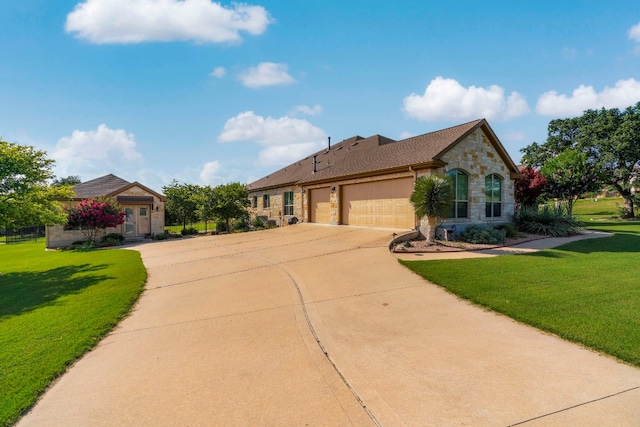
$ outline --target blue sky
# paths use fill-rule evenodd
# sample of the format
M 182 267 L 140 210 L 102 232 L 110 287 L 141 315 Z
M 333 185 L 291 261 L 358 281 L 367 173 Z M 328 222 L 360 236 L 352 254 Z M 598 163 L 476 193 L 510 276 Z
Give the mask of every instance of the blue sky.
M 85 181 L 111 172 L 130 181 L 138 181 L 159 191 L 171 181 L 216 185 L 236 181 L 248 183 L 325 146 L 329 135 L 334 143 L 355 135 L 366 137 L 377 133 L 397 140 L 485 117 L 515 161 L 519 163 L 521 147 L 545 140 L 549 120 L 576 116 L 590 108 L 624 108 L 640 101 L 640 2 L 627 0 L 558 2 L 470 1 L 279 1 L 273 0 L 237 3 L 196 0 L 24 0 L 0 2 L 0 135 L 3 139 L 43 149 L 55 160 L 57 176 L 79 175 Z

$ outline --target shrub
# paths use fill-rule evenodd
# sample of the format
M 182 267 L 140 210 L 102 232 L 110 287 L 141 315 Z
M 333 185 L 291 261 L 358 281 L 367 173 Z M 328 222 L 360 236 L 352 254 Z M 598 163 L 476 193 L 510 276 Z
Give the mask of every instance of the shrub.
M 71 248 L 76 251 L 83 252 L 92 250 L 96 248 L 97 247 L 95 242 L 91 240 L 86 240 L 84 241 L 77 241 L 72 243 Z
M 100 241 L 100 246 L 117 246 L 122 245 L 123 242 L 125 238 L 121 234 L 115 233 L 110 233 L 103 236 Z
M 181 230 L 181 234 L 184 236 L 185 235 L 192 235 L 200 233 L 198 231 L 198 230 L 192 227 L 190 228 L 185 228 Z
M 469 243 L 478 244 L 495 244 L 502 243 L 502 233 L 494 228 L 483 227 L 476 225 L 471 225 L 466 227 L 464 231 L 460 235 L 460 239 L 465 242 Z
M 256 216 L 252 221 L 252 223 L 253 227 L 258 228 L 264 228 L 265 225 L 262 219 L 258 216 Z
M 216 223 L 216 231 L 219 232 L 224 232 L 228 231 L 226 221 L 221 220 Z
M 154 235 L 153 238 L 156 240 L 164 240 L 168 238 L 169 236 L 167 232 L 166 231 L 163 233 L 159 233 Z
M 555 237 L 564 237 L 578 234 L 580 230 L 579 222 L 562 207 L 552 207 L 545 205 L 542 209 L 530 208 L 523 208 L 517 211 L 514 217 L 514 222 L 521 231 L 534 234 L 538 234 Z
M 237 219 L 233 222 L 232 227 L 235 230 L 241 230 L 245 231 L 249 229 L 249 223 L 247 218 L 246 217 L 242 217 L 242 218 Z
M 518 236 L 518 229 L 514 224 L 508 223 L 504 223 L 506 224 L 501 224 L 494 227 L 498 230 L 504 230 L 505 232 L 505 237 L 512 238 L 514 238 Z

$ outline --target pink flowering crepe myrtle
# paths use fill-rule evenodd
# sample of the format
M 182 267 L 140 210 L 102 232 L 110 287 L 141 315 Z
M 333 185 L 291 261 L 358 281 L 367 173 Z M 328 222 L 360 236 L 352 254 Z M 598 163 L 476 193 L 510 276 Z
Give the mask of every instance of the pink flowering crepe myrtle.
M 124 223 L 126 215 L 120 208 L 115 200 L 107 198 L 100 198 L 98 199 L 86 199 L 74 206 L 65 208 L 68 215 L 67 226 L 80 229 L 87 240 L 95 242 L 98 234 L 108 228 L 117 226 Z

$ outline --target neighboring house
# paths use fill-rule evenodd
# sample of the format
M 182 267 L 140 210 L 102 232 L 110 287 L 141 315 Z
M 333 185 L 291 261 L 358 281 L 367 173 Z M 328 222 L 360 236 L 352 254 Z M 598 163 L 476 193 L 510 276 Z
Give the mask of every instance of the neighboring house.
M 470 224 L 485 224 L 509 222 L 514 211 L 514 179 L 521 177 L 517 167 L 485 119 L 475 121 L 434 132 L 397 141 L 377 135 L 366 138 L 355 136 L 302 159 L 250 184 L 251 214 L 273 219 L 280 225 L 287 225 L 290 218 L 294 217 L 304 222 L 413 229 L 420 225 L 409 199 L 416 179 L 421 176 L 449 175 L 455 184 L 455 201 L 450 218 L 446 219 L 445 226 L 457 225 L 458 232 Z
M 155 234 L 163 233 L 164 229 L 165 214 L 164 209 L 166 197 L 137 182 L 131 183 L 111 174 L 73 186 L 76 195 L 68 204 L 80 202 L 85 199 L 108 197 L 117 201 L 126 215 L 125 222 L 118 227 L 106 229 L 107 233 L 118 233 L 131 240 L 149 237 Z M 67 246 L 76 241 L 85 239 L 81 231 L 74 229 L 67 230 L 62 225 L 46 226 L 46 247 L 51 248 Z

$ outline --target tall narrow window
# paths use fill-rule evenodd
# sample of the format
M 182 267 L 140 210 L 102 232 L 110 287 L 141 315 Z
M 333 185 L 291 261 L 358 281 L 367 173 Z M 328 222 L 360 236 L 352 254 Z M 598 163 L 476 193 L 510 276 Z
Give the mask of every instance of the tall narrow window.
M 486 207 L 486 217 L 501 217 L 501 184 L 502 180 L 497 174 L 492 174 L 485 177 L 485 185 Z
M 292 192 L 285 192 L 284 195 L 284 215 L 293 215 L 294 209 L 294 193 Z
M 266 195 L 263 195 L 263 209 L 265 209 L 270 207 L 270 197 L 268 194 L 264 194 Z
M 257 202 L 258 198 L 257 196 L 253 196 L 252 199 L 252 208 L 257 208 Z
M 468 176 L 462 171 L 456 169 L 447 172 L 447 176 L 451 181 L 455 196 L 450 218 L 468 218 Z

